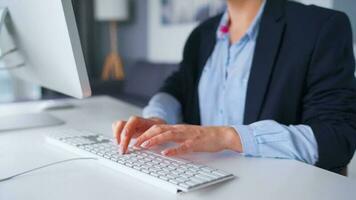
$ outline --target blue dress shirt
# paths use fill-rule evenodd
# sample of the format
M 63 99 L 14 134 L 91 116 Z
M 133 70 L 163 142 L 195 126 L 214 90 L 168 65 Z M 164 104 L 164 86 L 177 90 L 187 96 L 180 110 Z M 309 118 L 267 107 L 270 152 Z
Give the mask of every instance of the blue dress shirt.
M 264 2 L 253 22 L 243 37 L 236 43 L 230 45 L 230 40 L 229 33 L 227 29 L 229 20 L 228 11 L 223 15 L 217 33 L 217 41 L 213 52 L 206 64 L 202 73 L 198 88 L 201 119 L 201 124 L 207 126 L 230 126 L 234 128 L 239 135 L 243 148 L 243 154 L 247 156 L 294 159 L 302 161 L 311 164 L 315 164 L 318 158 L 318 153 L 317 144 L 312 129 L 306 125 L 284 125 L 272 120 L 259 121 L 248 125 L 243 125 L 243 120 L 248 80 L 252 63 L 256 40 L 258 33 L 259 25 L 265 4 Z M 148 106 L 143 110 L 143 117 L 159 117 L 172 124 L 182 123 L 181 103 L 171 95 L 164 93 L 157 93 L 150 101 Z

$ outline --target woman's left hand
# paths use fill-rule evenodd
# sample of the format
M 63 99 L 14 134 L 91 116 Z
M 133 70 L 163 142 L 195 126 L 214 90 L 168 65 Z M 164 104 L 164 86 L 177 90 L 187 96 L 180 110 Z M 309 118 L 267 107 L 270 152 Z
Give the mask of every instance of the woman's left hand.
M 242 152 L 242 147 L 239 135 L 236 132 L 234 128 L 230 127 L 207 127 L 191 125 L 154 125 L 136 139 L 135 147 L 149 148 L 161 144 L 168 142 L 174 142 L 179 144 L 177 147 L 166 149 L 161 154 L 168 156 L 172 156 L 180 154 L 184 154 L 190 152 L 216 152 L 224 150 L 231 150 L 239 152 Z

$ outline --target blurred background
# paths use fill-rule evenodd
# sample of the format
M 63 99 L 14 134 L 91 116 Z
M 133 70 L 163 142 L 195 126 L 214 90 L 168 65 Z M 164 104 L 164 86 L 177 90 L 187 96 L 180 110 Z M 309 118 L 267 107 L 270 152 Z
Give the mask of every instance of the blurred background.
M 225 0 L 72 0 L 88 72 L 92 89 L 94 95 L 108 95 L 128 102 L 138 106 L 143 107 L 162 84 L 166 77 L 178 68 L 178 64 L 181 59 L 183 46 L 190 32 L 202 21 L 221 12 L 225 9 Z M 66 96 L 14 78 L 9 72 L 0 70 L 0 103 L 37 100 L 44 99 L 64 98 Z M 351 21 L 354 33 L 356 39 L 356 0 L 297 0 L 306 4 L 313 4 L 342 11 L 348 15 Z M 356 178 L 356 157 L 350 167 L 349 175 Z M 356 42 L 353 47 L 356 51 Z
M 225 9 L 225 0 L 103 0 L 72 0 L 79 30 L 83 49 L 92 88 L 94 95 L 106 94 L 129 102 L 142 107 L 159 88 L 166 77 L 176 70 L 181 59 L 182 51 L 185 41 L 192 29 L 202 21 L 221 12 Z M 9 72 L 0 70 L 0 103 L 41 99 L 62 98 L 66 96 L 15 79 Z M 297 0 L 306 4 L 312 4 L 343 11 L 348 14 L 353 26 L 354 38 L 356 38 L 356 1 L 352 0 Z

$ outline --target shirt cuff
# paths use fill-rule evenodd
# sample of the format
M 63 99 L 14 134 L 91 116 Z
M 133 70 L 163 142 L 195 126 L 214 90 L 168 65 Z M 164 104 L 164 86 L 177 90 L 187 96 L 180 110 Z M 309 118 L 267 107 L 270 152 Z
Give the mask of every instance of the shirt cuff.
M 242 154 L 246 156 L 255 156 L 253 157 L 259 156 L 258 151 L 258 146 L 254 134 L 253 136 L 253 131 L 249 126 L 245 125 L 234 125 L 236 126 L 232 126 L 236 131 L 238 134 L 240 138 L 243 150 Z

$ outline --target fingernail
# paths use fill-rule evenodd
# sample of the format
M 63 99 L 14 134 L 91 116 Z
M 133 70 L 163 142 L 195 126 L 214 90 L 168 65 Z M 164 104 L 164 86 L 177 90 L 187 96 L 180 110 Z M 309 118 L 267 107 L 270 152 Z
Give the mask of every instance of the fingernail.
M 119 150 L 119 154 L 122 155 L 124 154 L 124 151 L 122 147 L 120 147 Z
M 145 141 L 145 142 L 141 144 L 141 147 L 146 148 L 148 147 L 150 142 L 149 141 Z
M 133 149 L 136 150 L 141 150 L 141 148 L 137 146 L 133 146 Z
M 168 150 L 164 150 L 162 151 L 161 152 L 162 155 L 167 155 L 168 154 Z
M 119 143 L 120 145 L 121 142 L 126 140 L 126 138 L 125 134 L 121 136 Z

